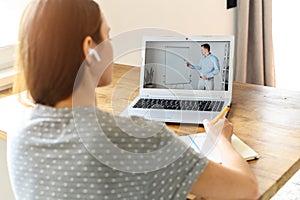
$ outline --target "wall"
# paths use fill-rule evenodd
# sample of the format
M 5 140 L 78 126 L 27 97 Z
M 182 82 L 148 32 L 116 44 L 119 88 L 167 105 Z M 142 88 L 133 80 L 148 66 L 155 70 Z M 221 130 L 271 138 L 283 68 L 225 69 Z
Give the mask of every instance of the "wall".
M 10 184 L 8 173 L 6 158 L 6 142 L 2 140 L 0 140 L 0 175 L 1 179 L 0 184 L 0 199 L 7 200 L 14 200 L 14 198 L 12 190 Z
M 119 49 L 123 46 L 130 46 L 134 49 L 127 49 L 122 52 L 117 52 L 115 61 L 118 63 L 139 66 L 141 61 L 139 48 L 141 45 L 141 39 L 142 35 L 147 34 L 149 35 L 158 33 L 155 31 L 147 30 L 142 31 L 139 29 L 148 28 L 159 28 L 166 29 L 187 35 L 205 35 L 209 34 L 218 35 L 235 34 L 236 26 L 236 8 L 227 10 L 226 7 L 226 0 L 157 0 L 98 0 L 101 6 L 107 20 L 111 28 L 111 36 L 115 49 Z M 118 42 L 122 35 L 126 35 L 122 39 L 122 44 L 114 42 L 114 38 L 118 37 Z M 133 32 L 129 36 L 128 35 L 129 31 Z

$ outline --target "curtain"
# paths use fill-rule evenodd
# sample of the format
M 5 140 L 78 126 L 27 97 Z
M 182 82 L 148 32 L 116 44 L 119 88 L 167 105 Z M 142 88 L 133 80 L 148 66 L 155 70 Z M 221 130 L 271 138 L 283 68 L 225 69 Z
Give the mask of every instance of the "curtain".
M 234 78 L 236 82 L 241 82 L 262 85 L 275 87 L 275 78 L 274 59 L 272 35 L 272 0 L 240 0 L 238 6 L 237 20 L 236 61 L 235 74 Z

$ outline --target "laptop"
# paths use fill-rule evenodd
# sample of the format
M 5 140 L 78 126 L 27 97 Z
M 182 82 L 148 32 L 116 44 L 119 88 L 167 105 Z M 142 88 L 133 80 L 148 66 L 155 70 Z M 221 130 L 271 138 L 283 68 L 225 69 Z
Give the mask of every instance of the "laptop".
M 223 108 L 231 104 L 232 96 L 233 69 L 234 43 L 234 36 L 230 35 L 225 35 L 221 36 L 197 36 L 189 37 L 155 36 L 144 36 L 142 42 L 142 63 L 140 67 L 140 83 L 139 94 L 121 115 L 125 116 L 139 116 L 151 120 L 165 122 L 201 124 L 204 119 L 214 119 Z M 203 55 L 201 49 L 209 44 L 211 54 L 208 57 Z

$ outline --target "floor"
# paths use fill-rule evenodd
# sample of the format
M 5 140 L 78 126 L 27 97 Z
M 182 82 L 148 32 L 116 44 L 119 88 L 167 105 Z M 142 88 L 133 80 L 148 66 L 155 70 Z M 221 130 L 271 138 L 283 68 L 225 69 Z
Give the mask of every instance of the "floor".
M 300 200 L 300 170 L 298 170 L 294 176 L 281 188 L 271 200 Z
M 273 200 L 300 200 L 300 168 L 293 177 L 270 199 Z M 9 90 L 1 91 L 0 92 L 0 98 L 2 98 L 11 94 L 12 92 L 10 88 Z

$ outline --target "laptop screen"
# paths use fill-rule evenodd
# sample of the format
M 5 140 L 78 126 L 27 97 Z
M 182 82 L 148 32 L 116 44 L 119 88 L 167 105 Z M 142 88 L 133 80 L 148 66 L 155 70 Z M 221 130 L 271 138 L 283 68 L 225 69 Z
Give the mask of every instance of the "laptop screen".
M 231 51 L 231 40 L 215 40 L 207 38 L 204 40 L 191 40 L 187 39 L 177 40 L 153 40 L 144 42 L 144 61 L 143 65 L 144 71 L 144 81 L 143 88 L 163 89 L 194 90 L 226 91 L 228 91 L 229 85 L 229 70 L 232 70 Z

